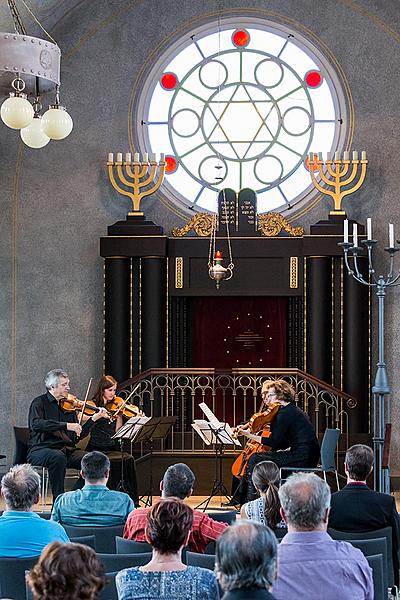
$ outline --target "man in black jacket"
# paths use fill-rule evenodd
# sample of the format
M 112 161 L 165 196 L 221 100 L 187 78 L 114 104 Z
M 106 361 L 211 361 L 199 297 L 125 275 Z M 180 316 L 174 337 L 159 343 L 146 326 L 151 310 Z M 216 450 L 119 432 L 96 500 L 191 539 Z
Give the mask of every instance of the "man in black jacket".
M 75 447 L 79 437 L 85 437 L 89 432 L 95 421 L 101 418 L 108 418 L 108 413 L 103 407 L 82 425 L 78 424 L 78 418 L 75 412 L 64 412 L 61 406 L 62 400 L 67 397 L 69 390 L 69 378 L 67 373 L 59 368 L 48 372 L 45 378 L 46 393 L 37 397 L 32 401 L 29 412 L 29 426 L 30 432 L 28 460 L 31 465 L 47 466 L 54 500 L 58 495 L 64 492 L 64 481 L 66 467 L 80 469 L 81 459 L 85 453 Z
M 395 584 L 399 586 L 399 560 L 398 556 L 400 535 L 399 530 L 399 519 L 394 498 L 391 495 L 374 491 L 367 486 L 366 480 L 373 470 L 373 452 L 371 448 L 365 445 L 359 444 L 348 448 L 345 459 L 345 470 L 347 477 L 347 485 L 340 491 L 333 494 L 331 498 L 331 510 L 329 520 L 329 527 L 337 530 L 351 532 L 364 532 L 376 530 L 390 526 L 392 530 L 392 550 Z

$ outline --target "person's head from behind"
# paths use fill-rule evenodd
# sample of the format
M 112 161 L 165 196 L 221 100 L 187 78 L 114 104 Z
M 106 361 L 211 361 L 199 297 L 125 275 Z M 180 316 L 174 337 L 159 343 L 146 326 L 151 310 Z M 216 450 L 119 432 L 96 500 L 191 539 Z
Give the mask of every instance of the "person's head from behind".
M 252 521 L 242 520 L 227 528 L 219 537 L 216 544 L 216 565 L 215 570 L 217 578 L 224 592 L 239 589 L 270 589 L 276 576 L 277 554 L 277 541 L 273 532 L 267 526 Z
M 311 531 L 315 530 L 322 531 L 326 530 L 329 516 L 331 493 L 328 484 L 314 473 L 304 473 L 300 472 L 291 475 L 283 485 L 279 488 L 279 496 L 281 503 L 281 515 L 288 526 L 288 530 L 303 531 Z
M 13 466 L 8 473 L 4 475 L 1 481 L 1 493 L 4 499 L 7 509 L 13 511 L 31 511 L 34 504 L 38 502 L 39 498 L 40 484 L 40 477 L 30 464 L 23 464 Z
M 373 450 L 368 446 L 361 444 L 357 444 L 349 448 L 346 453 L 345 460 L 345 471 L 349 479 L 356 481 L 365 481 L 372 471 L 374 459 Z
M 93 451 L 83 455 L 81 462 L 81 474 L 86 483 L 93 485 L 94 484 L 105 484 L 108 480 L 110 469 L 110 460 L 104 453 L 97 451 Z
M 192 494 L 195 480 L 195 476 L 191 469 L 185 463 L 178 463 L 170 466 L 166 471 L 160 486 L 164 498 L 174 497 L 182 500 L 188 497 Z
M 147 518 L 146 537 L 148 541 L 157 552 L 161 554 L 176 554 L 187 542 L 193 522 L 193 510 L 188 506 L 179 500 L 173 499 L 162 499 L 150 508 Z
M 252 477 L 252 482 L 259 493 L 265 497 L 265 513 L 266 521 L 270 527 L 275 528 L 277 524 L 281 521 L 280 508 L 280 502 L 278 492 L 280 481 L 280 474 L 278 466 L 273 461 L 263 461 L 256 464 L 253 470 Z
M 32 591 L 35 600 L 93 600 L 105 585 L 105 577 L 104 568 L 93 549 L 85 545 L 74 543 L 63 544 L 59 542 L 53 542 L 44 549 L 38 562 L 32 569 L 27 577 L 28 583 Z

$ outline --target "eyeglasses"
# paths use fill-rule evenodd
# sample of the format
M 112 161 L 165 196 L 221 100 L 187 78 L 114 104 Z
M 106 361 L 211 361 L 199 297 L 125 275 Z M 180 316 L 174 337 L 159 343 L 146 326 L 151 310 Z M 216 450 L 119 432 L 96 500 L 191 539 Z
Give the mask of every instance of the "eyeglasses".
M 262 396 L 268 398 L 272 398 L 277 396 L 277 395 L 276 391 L 275 393 L 270 393 L 264 392 L 263 391 Z

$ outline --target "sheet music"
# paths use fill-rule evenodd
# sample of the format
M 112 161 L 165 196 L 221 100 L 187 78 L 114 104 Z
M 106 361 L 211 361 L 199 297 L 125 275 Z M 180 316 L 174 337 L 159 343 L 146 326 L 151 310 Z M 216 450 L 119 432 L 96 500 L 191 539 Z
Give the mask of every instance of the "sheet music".
M 206 445 L 209 445 L 216 442 L 215 436 L 211 430 L 207 421 L 203 420 L 195 420 L 192 424 L 192 428 L 197 432 L 199 436 Z
M 217 418 L 211 410 L 207 405 L 205 402 L 199 404 L 199 406 L 211 424 L 212 424 L 217 428 L 221 427 L 223 425 Z
M 209 420 L 210 421 L 194 420 L 194 423 L 198 425 L 202 424 L 202 434 L 206 433 L 204 428 L 209 429 L 210 437 L 210 441 L 206 442 L 208 446 L 211 443 L 235 444 L 237 446 L 241 447 L 241 444 L 239 440 L 233 438 L 233 432 L 229 424 L 220 422 L 211 410 L 204 402 L 198 405 Z M 210 429 L 217 431 L 218 438 L 211 433 Z M 204 442 L 203 436 L 198 432 Z M 196 427 L 193 428 L 198 431 Z
M 125 431 L 125 429 L 133 433 L 131 434 L 136 434 L 142 427 L 145 423 L 150 420 L 151 417 L 144 416 L 140 417 L 132 417 L 126 421 L 123 426 L 119 429 L 117 433 L 121 432 L 123 434 Z M 132 425 L 134 425 L 133 429 L 132 430 Z

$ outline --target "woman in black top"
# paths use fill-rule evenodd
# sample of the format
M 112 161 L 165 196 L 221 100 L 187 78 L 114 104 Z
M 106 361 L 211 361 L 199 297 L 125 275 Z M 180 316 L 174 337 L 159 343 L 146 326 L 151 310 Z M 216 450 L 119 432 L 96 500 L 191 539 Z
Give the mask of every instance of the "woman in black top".
M 134 502 L 136 507 L 138 506 L 138 499 L 136 475 L 134 457 L 126 452 L 122 452 L 118 441 L 111 438 L 123 424 L 123 418 L 120 414 L 114 422 L 103 418 L 97 421 L 92 429 L 89 443 L 87 447 L 88 451 L 98 450 L 104 453 L 109 457 L 111 464 L 109 481 L 107 485 L 111 489 L 118 489 L 127 492 Z M 95 394 L 93 400 L 97 406 L 104 407 L 115 398 L 117 382 L 111 375 L 105 375 L 100 380 Z M 122 459 L 124 470 L 124 490 L 120 486 L 122 474 Z
M 257 497 L 256 491 L 252 482 L 252 472 L 255 465 L 259 462 L 267 460 L 275 462 L 279 468 L 288 466 L 313 468 L 318 462 L 320 451 L 314 428 L 307 415 L 293 403 L 295 393 L 292 387 L 285 380 L 265 381 L 261 392 L 264 405 L 279 403 L 281 406 L 270 426 L 270 434 L 263 432 L 259 435 L 253 434 L 239 427 L 238 432 L 251 439 L 270 447 L 272 451 L 253 454 L 249 461 L 247 471 L 247 501 L 252 500 Z

